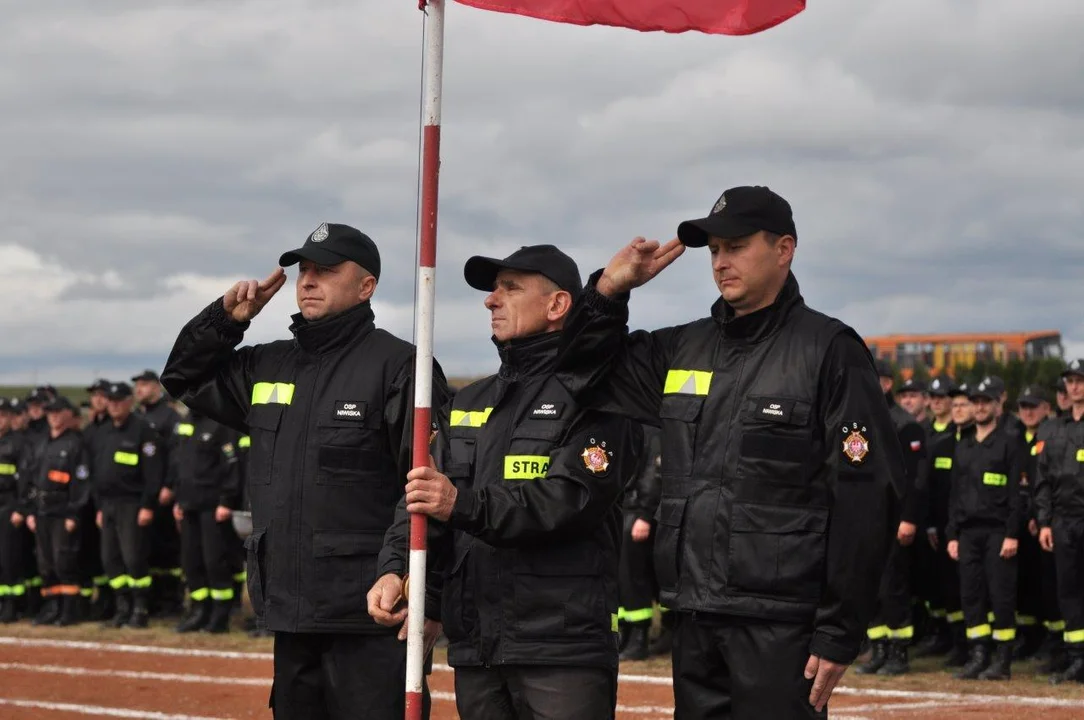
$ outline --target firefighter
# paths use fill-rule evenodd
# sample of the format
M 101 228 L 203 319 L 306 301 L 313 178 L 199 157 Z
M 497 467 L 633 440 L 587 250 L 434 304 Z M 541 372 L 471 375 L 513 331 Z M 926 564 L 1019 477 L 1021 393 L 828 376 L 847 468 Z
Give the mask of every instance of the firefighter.
M 112 617 L 114 605 L 113 591 L 109 584 L 109 577 L 105 572 L 101 557 L 101 533 L 95 521 L 97 508 L 91 495 L 85 506 L 83 516 L 79 521 L 80 543 L 80 566 L 82 578 L 82 597 L 92 598 L 86 615 L 90 620 L 103 621 Z M 83 436 L 88 449 L 93 449 L 95 435 L 102 429 L 111 424 L 106 394 L 111 383 L 102 377 L 86 388 L 88 394 L 89 416 L 83 429 Z
M 36 388 L 25 398 L 11 398 L 10 404 L 14 414 L 12 421 L 13 432 L 23 437 L 30 458 L 31 468 L 28 485 L 28 493 L 33 491 L 33 479 L 37 474 L 38 464 L 48 440 L 48 428 L 44 414 L 45 394 L 42 389 Z M 18 523 L 22 533 L 23 563 L 26 573 L 25 593 L 23 607 L 24 615 L 31 618 L 36 617 L 42 609 L 42 578 L 38 569 L 38 556 L 36 539 L 23 518 L 31 512 L 31 504 L 28 498 Z M 34 399 L 35 410 L 32 415 L 28 399 Z
M 455 669 L 456 707 L 462 720 L 531 719 L 543 716 L 576 720 L 615 718 L 618 656 L 617 648 L 618 568 L 621 526 L 620 495 L 634 475 L 643 440 L 639 426 L 620 416 L 581 409 L 553 373 L 563 324 L 583 285 L 574 260 L 550 244 L 522 247 L 504 260 L 474 256 L 467 261 L 464 272 L 468 285 L 487 294 L 485 304 L 501 363 L 498 373 L 459 390 L 437 436 L 438 468 L 420 468 L 408 474 L 404 510 L 424 513 L 441 524 L 448 576 L 442 586 L 440 619 L 449 642 L 448 663 Z M 393 612 L 401 594 L 409 520 L 402 507 L 381 555 L 381 578 L 369 594 L 369 611 L 378 622 L 395 626 L 405 620 L 405 609 Z
M 901 385 L 896 394 L 896 401 L 915 421 L 922 425 L 928 423 L 928 407 L 930 397 L 926 383 L 916 378 L 908 378 Z
M 170 474 L 176 497 L 174 516 L 180 524 L 182 558 L 190 600 L 189 614 L 175 627 L 178 634 L 204 630 L 210 633 L 228 632 L 230 615 L 234 602 L 232 555 L 237 537 L 229 518 L 238 505 L 240 492 L 236 432 L 196 412 L 191 413 L 173 428 L 176 436 L 170 456 Z
M 0 623 L 9 624 L 18 620 L 19 603 L 25 599 L 26 589 L 26 571 L 23 545 L 24 537 L 23 530 L 29 486 L 33 478 L 33 461 L 25 436 L 11 427 L 16 413 L 9 399 L 0 398 Z
M 688 720 L 729 717 L 821 717 L 836 683 L 856 656 L 876 606 L 878 580 L 899 521 L 899 500 L 905 481 L 900 448 L 868 349 L 850 327 L 807 308 L 790 268 L 797 240 L 790 204 L 766 187 L 742 187 L 726 190 L 706 217 L 680 224 L 677 239 L 665 245 L 639 238 L 623 249 L 593 279 L 563 330 L 568 344 L 557 371 L 577 393 L 591 393 L 598 408 L 618 407 L 638 421 L 662 425 L 663 488 L 655 533 L 655 563 L 661 602 L 677 613 L 673 649 L 676 716 Z M 652 332 L 627 333 L 627 293 L 667 267 L 687 247 L 708 246 L 719 297 L 707 318 Z
M 1084 421 L 1084 360 L 1074 359 L 1062 375 L 1071 408 L 1050 423 L 1049 433 L 1036 447 L 1036 496 L 1037 522 L 1040 528 L 1039 541 L 1044 550 L 1054 553 L 1057 577 L 1058 603 L 1065 626 L 1063 638 L 1070 664 L 1063 671 L 1051 676 L 1051 683 L 1084 682 Z
M 93 491 L 97 512 L 96 522 L 102 533 L 102 562 L 115 596 L 116 609 L 107 626 L 118 627 L 147 628 L 150 590 L 152 586 L 149 562 L 152 524 L 165 469 L 162 465 L 159 434 L 134 412 L 132 389 L 126 382 L 112 383 L 106 394 L 111 424 L 103 427 L 95 436 L 93 450 Z
M 402 718 L 407 655 L 395 632 L 377 625 L 366 613 L 365 594 L 376 579 L 376 559 L 412 465 L 412 441 L 414 346 L 377 327 L 371 301 L 380 277 L 380 257 L 375 243 L 358 229 L 342 224 L 324 223 L 309 235 L 302 248 L 281 255 L 280 266 L 299 265 L 295 288 L 298 308 L 290 328 L 293 339 L 238 348 L 251 321 L 287 280 L 283 268 L 276 269 L 265 281 L 240 281 L 182 328 L 161 377 L 168 392 L 190 408 L 251 437 L 246 470 L 253 529 L 246 541 L 249 597 L 262 626 L 274 632 L 274 679 L 270 702 L 276 719 L 349 717 Z M 441 408 L 448 393 L 443 374 L 434 362 L 432 405 Z
M 953 456 L 949 522 L 946 530 L 948 555 L 959 562 L 961 597 L 970 648 L 969 662 L 954 676 L 959 679 L 1007 680 L 1011 675 L 1012 649 L 1016 638 L 1017 550 L 1021 508 L 1019 489 L 1026 456 L 1022 438 L 998 418 L 997 408 L 1003 389 L 999 382 L 983 380 L 969 392 L 974 411 L 974 426 L 962 432 Z M 991 657 L 991 639 L 996 647 Z
M 1069 396 L 1064 376 L 1060 376 L 1057 381 L 1055 386 L 1056 394 L 1055 410 L 1057 417 L 1062 417 L 1072 412 L 1073 402 Z
M 42 594 L 44 601 L 41 612 L 33 620 L 33 625 L 54 624 L 68 626 L 79 622 L 80 573 L 78 564 L 80 539 L 78 525 L 89 496 L 89 457 L 81 433 L 74 428 L 75 407 L 67 398 L 60 396 L 46 404 L 46 416 L 50 431 L 50 437 L 37 464 L 32 495 L 31 513 L 26 518 L 27 525 L 37 540 L 39 570 L 43 579 Z

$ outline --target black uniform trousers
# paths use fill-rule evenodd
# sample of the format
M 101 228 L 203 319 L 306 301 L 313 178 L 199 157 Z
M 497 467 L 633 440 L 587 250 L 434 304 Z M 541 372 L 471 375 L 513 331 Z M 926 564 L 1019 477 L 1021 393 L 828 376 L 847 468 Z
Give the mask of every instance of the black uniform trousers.
M 455 669 L 455 689 L 457 710 L 461 720 L 611 720 L 615 717 L 617 697 L 617 671 L 595 667 L 563 666 L 522 666 L 464 667 Z
M 176 575 L 176 571 L 181 568 L 181 541 L 172 512 L 172 505 L 166 506 L 156 504 L 153 521 L 149 529 L 150 540 L 148 561 L 154 575 Z
M 820 713 L 808 702 L 813 680 L 805 680 L 804 671 L 810 655 L 809 647 L 813 631 L 812 625 L 758 620 L 729 616 L 706 616 L 702 614 L 676 613 L 673 643 L 673 681 L 675 701 L 674 720 L 763 720 L 767 718 L 790 720 L 801 718 L 828 718 L 828 705 Z
M 911 617 L 911 569 L 913 554 L 913 546 L 904 547 L 897 541 L 892 541 L 881 580 L 878 602 L 878 609 L 869 630 L 869 637 L 874 640 L 883 639 L 909 640 L 914 635 Z
M 1018 565 L 1017 622 L 1020 627 L 1037 625 L 1043 613 L 1043 603 L 1042 558 L 1043 552 L 1036 537 L 1031 535 L 1025 525 L 1019 530 Z
M 1064 638 L 1067 649 L 1075 655 L 1084 655 L 1084 518 L 1055 518 L 1052 525 L 1054 545 L 1054 554 L 1057 566 L 1058 599 L 1059 605 L 1065 624 Z
M 937 552 L 930 546 L 923 528 L 919 528 L 911 548 L 913 560 L 911 564 L 911 584 L 917 597 L 925 603 L 931 618 L 943 618 L 945 614 L 945 594 L 941 585 L 937 580 Z
M 25 571 L 23 541 L 23 529 L 13 526 L 10 519 L 14 511 L 14 506 L 0 506 L 0 595 L 4 596 L 21 595 L 25 592 Z
M 647 540 L 640 542 L 633 541 L 630 530 L 638 517 L 627 513 L 624 517 L 622 543 L 618 569 L 619 597 L 619 620 L 631 624 L 650 623 L 653 618 L 653 606 L 657 591 L 654 571 L 653 550 L 654 532 Z
M 79 559 L 80 543 L 80 534 L 77 529 L 73 532 L 68 532 L 65 527 L 66 519 L 62 517 L 40 515 L 36 516 L 36 532 L 39 569 L 42 577 L 43 589 L 53 594 L 73 595 L 79 593 L 80 579 Z
M 101 532 L 96 523 L 97 508 L 92 501 L 87 503 L 81 515 L 78 531 L 80 535 L 80 583 L 84 589 L 91 589 L 95 586 L 104 585 L 108 579 L 105 575 L 102 561 L 101 544 Z
M 150 527 L 140 527 L 137 520 L 141 505 L 140 500 L 102 500 L 103 525 L 101 531 L 102 564 L 113 588 L 119 590 L 129 587 L 138 590 L 147 590 L 151 585 L 149 570 Z
M 406 641 L 399 641 L 395 632 L 372 635 L 341 633 L 316 634 L 276 632 L 274 642 L 274 676 L 269 705 L 276 720 L 402 720 L 405 713 Z M 429 719 L 431 700 L 427 683 L 423 682 L 423 717 Z
M 938 547 L 935 566 L 936 582 L 940 586 L 944 602 L 943 606 L 946 614 L 946 618 L 950 624 L 962 624 L 964 620 L 962 609 L 960 583 L 960 572 L 959 563 L 951 558 L 947 552 L 947 542 L 945 531 L 942 527 L 938 532 Z
M 958 550 L 962 603 L 969 640 L 989 640 L 991 624 L 988 613 L 993 612 L 994 618 L 992 626 L 994 641 L 1008 641 L 1015 640 L 1018 558 L 1005 559 L 999 556 L 1005 536 L 1004 527 L 973 526 L 962 528 L 959 533 Z
M 233 563 L 235 550 L 236 536 L 230 521 L 220 523 L 215 520 L 215 509 L 205 510 L 185 510 L 181 525 L 181 553 L 182 565 L 190 592 L 209 591 L 213 599 L 223 601 L 233 599 Z
M 1042 621 L 1050 632 L 1062 632 L 1065 628 L 1058 598 L 1057 565 L 1055 553 L 1041 551 L 1042 614 Z

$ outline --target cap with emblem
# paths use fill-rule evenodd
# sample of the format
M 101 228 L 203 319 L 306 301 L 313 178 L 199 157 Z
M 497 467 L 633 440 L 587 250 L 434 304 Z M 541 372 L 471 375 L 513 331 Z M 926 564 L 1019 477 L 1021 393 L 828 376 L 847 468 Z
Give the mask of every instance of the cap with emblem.
M 98 392 L 106 392 L 111 383 L 107 380 L 103 378 L 100 378 L 86 388 L 86 393 L 91 394 Z
M 504 259 L 475 256 L 469 258 L 464 267 L 464 276 L 468 284 L 473 288 L 490 293 L 494 288 L 498 272 L 505 269 L 544 275 L 561 289 L 571 294 L 574 300 L 579 297 L 583 287 L 578 267 L 573 259 L 553 245 L 535 245 L 522 247 Z
M 956 388 L 955 384 L 947 375 L 939 375 L 931 380 L 928 391 L 931 396 L 938 397 L 952 396 Z
M 342 224 L 324 223 L 311 233 L 301 248 L 284 253 L 279 260 L 279 264 L 284 267 L 290 266 L 306 260 L 322 266 L 334 266 L 346 261 L 354 261 L 379 280 L 381 265 L 379 251 L 373 240 L 355 228 Z
M 1067 389 L 1064 374 L 1057 379 L 1055 384 L 1055 388 L 1056 392 L 1065 394 L 1067 393 Z
M 701 247 L 707 245 L 710 237 L 733 239 L 744 237 L 760 231 L 766 231 L 781 235 L 789 235 L 798 240 L 790 204 L 783 198 L 765 186 L 741 186 L 725 190 L 706 217 L 682 222 L 678 228 L 677 234 L 682 243 L 689 247 Z
M 0 413 L 6 412 L 10 413 L 14 411 L 8 399 L 0 397 Z
M 1067 368 L 1062 372 L 1061 377 L 1063 378 L 1067 376 L 1072 375 L 1080 377 L 1084 377 L 1084 359 L 1074 359 L 1068 363 Z
M 927 386 L 923 381 L 913 378 L 908 378 L 901 386 L 898 392 L 901 393 L 913 392 L 920 393 L 927 393 Z
M 1000 398 L 1003 390 L 1003 386 L 999 378 L 993 377 L 987 377 L 980 381 L 968 394 L 971 399 L 984 399 L 996 400 Z
M 112 383 L 106 391 L 106 395 L 109 400 L 122 400 L 132 396 L 132 390 L 131 386 L 124 382 Z
M 38 404 L 43 405 L 49 402 L 49 397 L 41 387 L 30 390 L 25 399 L 25 404 Z
M 131 378 L 132 382 L 146 381 L 153 382 L 159 382 L 159 375 L 154 370 L 146 369 L 141 373 Z
M 67 397 L 59 395 L 48 403 L 45 408 L 47 412 L 54 412 L 66 410 L 77 411 L 76 407 Z
M 18 414 L 26 412 L 26 406 L 23 399 L 17 397 L 13 397 L 8 399 L 8 406 L 11 412 Z
M 1036 407 L 1044 402 L 1048 402 L 1045 392 L 1038 386 L 1031 385 L 1023 388 L 1017 400 L 1018 405 L 1025 407 Z

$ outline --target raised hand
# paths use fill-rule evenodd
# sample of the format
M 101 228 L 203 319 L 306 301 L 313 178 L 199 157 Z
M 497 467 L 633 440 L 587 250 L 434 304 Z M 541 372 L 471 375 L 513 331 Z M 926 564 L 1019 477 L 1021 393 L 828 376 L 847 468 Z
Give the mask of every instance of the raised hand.
M 251 280 L 239 281 L 226 292 L 223 297 L 223 303 L 225 311 L 235 322 L 246 322 L 255 317 L 285 283 L 286 279 L 285 269 L 279 267 L 263 281 Z
M 611 260 L 605 269 L 597 284 L 597 289 L 602 295 L 611 296 L 620 294 L 641 286 L 653 278 L 685 252 L 685 246 L 676 238 L 663 245 L 656 241 L 638 237 L 618 252 Z

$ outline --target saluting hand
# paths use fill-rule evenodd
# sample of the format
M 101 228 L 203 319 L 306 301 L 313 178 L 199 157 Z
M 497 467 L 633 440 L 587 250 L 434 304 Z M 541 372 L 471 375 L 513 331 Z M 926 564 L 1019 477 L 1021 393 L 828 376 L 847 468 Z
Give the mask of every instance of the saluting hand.
M 223 295 L 223 305 L 226 312 L 235 322 L 245 322 L 250 320 L 258 314 L 267 303 L 283 286 L 286 280 L 285 270 L 280 266 L 263 281 L 249 280 L 239 281 Z
M 663 245 L 656 241 L 637 237 L 614 256 L 605 269 L 596 286 L 599 293 L 606 296 L 617 295 L 641 286 L 653 278 L 685 252 L 685 245 L 676 238 Z
M 407 476 L 408 482 L 405 489 L 406 497 L 406 509 L 411 513 L 421 513 L 445 523 L 450 517 L 457 497 L 457 490 L 447 477 L 431 467 L 414 468 Z

